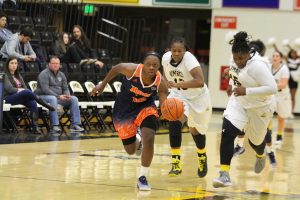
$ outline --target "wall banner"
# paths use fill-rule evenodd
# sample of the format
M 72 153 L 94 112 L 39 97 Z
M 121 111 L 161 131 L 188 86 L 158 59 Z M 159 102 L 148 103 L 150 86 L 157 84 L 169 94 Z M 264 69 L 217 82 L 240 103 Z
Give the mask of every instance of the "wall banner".
M 153 4 L 156 5 L 154 4 L 161 5 L 166 5 L 185 6 L 183 5 L 190 6 L 204 6 L 202 7 L 210 6 L 211 4 L 211 0 L 153 0 Z
M 240 7 L 257 8 L 279 8 L 279 0 L 223 0 L 223 7 Z

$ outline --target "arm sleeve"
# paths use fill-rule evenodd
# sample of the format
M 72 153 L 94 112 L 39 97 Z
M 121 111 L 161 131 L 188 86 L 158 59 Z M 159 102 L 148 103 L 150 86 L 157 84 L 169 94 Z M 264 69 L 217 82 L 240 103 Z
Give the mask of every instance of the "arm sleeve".
M 271 73 L 268 69 L 265 63 L 257 61 L 252 63 L 251 62 L 251 66 L 249 66 L 248 74 L 255 80 L 259 86 L 255 87 L 250 87 L 246 88 L 246 95 L 253 96 L 262 96 L 275 94 L 277 90 L 277 86 L 275 81 Z
M 8 94 L 12 94 L 17 92 L 19 90 L 15 87 L 14 87 L 10 81 L 7 76 L 5 76 L 4 83 L 4 90 L 6 90 Z
M 23 55 L 16 51 L 17 45 L 18 45 L 18 41 L 13 38 L 14 39 L 7 40 L 6 43 L 7 43 L 6 45 L 7 55 L 18 58 L 19 59 L 24 60 L 24 55 Z
M 35 60 L 36 58 L 36 54 L 32 48 L 32 47 L 29 42 L 25 45 L 27 46 L 27 50 L 26 54 L 32 56 Z
M 41 89 L 41 91 L 42 91 L 44 95 L 52 95 L 57 97 L 59 95 L 57 94 L 53 91 L 51 90 L 49 86 L 50 84 L 50 80 L 47 74 L 45 73 L 41 73 L 38 77 L 38 81 L 40 85 Z

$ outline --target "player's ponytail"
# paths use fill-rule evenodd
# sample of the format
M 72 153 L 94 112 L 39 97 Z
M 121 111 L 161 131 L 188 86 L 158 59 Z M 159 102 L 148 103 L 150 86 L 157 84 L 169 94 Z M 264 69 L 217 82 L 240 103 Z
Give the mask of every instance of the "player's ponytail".
M 232 45 L 232 53 L 248 53 L 250 51 L 249 42 L 250 42 L 249 37 L 247 33 L 243 31 L 241 31 L 234 35 L 234 39 L 233 39 L 228 43 Z

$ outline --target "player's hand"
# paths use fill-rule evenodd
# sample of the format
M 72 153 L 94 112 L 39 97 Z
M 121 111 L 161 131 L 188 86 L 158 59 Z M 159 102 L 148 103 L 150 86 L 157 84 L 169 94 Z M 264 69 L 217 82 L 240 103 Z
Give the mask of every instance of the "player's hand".
M 95 66 L 96 64 L 100 69 L 103 68 L 104 64 L 104 63 L 98 60 L 95 62 Z
M 177 87 L 177 83 L 176 83 L 172 81 L 168 81 L 167 84 L 168 88 L 173 88 L 171 87 L 175 88 L 174 87 L 176 88 Z
M 233 91 L 232 90 L 232 85 L 228 85 L 228 86 L 226 90 L 228 96 L 231 96 Z
M 241 86 L 233 89 L 233 94 L 236 96 L 242 96 L 246 95 L 246 88 Z
M 103 91 L 105 86 L 104 87 L 102 83 L 97 85 L 93 88 L 93 89 L 91 93 L 91 96 L 100 96 L 98 95 L 102 94 Z
M 226 68 L 223 72 L 223 76 L 227 79 L 229 78 L 229 72 L 230 68 Z

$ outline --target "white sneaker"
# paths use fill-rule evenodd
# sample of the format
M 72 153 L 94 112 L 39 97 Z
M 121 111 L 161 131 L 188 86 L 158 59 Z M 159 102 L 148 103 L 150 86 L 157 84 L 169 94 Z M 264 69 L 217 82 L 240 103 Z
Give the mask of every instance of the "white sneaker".
M 151 189 L 150 185 L 149 185 L 147 180 L 145 176 L 142 176 L 138 178 L 137 184 L 137 188 L 141 191 L 150 191 Z
M 142 140 L 141 131 L 140 127 L 138 127 L 136 135 L 136 141 L 137 139 L 136 144 L 136 149 L 135 154 L 138 156 L 140 156 L 142 151 Z
M 213 182 L 213 187 L 217 188 L 222 187 L 227 187 L 232 185 L 232 183 L 228 172 L 224 171 L 220 171 L 220 173 L 219 171 L 220 175 L 219 177 L 214 179 Z

